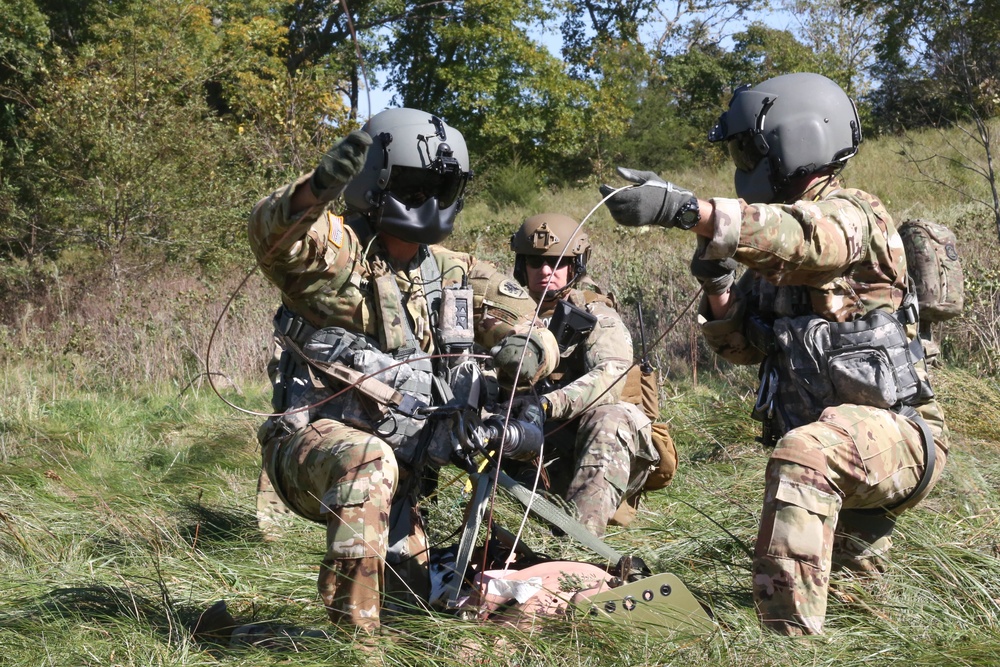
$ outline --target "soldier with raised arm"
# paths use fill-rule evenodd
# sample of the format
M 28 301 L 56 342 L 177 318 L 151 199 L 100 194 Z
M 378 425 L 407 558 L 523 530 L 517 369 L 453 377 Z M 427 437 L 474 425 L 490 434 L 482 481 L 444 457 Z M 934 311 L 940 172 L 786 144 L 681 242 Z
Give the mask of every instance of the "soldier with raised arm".
M 892 217 L 876 195 L 841 185 L 839 174 L 861 144 L 861 128 L 855 105 L 835 82 L 816 74 L 795 73 L 739 88 L 708 138 L 726 144 L 735 166 L 736 198 L 702 199 L 648 171 L 618 170 L 634 187 L 615 193 L 606 204 L 620 225 L 655 225 L 693 231 L 700 239 L 690 268 L 705 290 L 699 318 L 706 340 L 719 354 L 735 363 L 761 363 L 761 382 L 753 416 L 763 422 L 763 441 L 774 447 L 767 465 L 762 514 L 753 558 L 752 587 L 759 617 L 766 626 L 786 635 L 822 633 L 830 575 L 835 566 L 868 573 L 883 569 L 897 515 L 924 499 L 940 475 L 949 449 L 945 421 L 928 380 L 919 338 L 916 298 L 909 281 L 903 245 Z M 737 283 L 734 272 L 741 264 L 748 269 Z M 615 189 L 605 185 L 600 191 L 609 196 Z
M 249 221 L 249 241 L 265 276 L 281 291 L 282 306 L 273 320 L 280 353 L 270 367 L 275 413 L 259 429 L 263 464 L 279 496 L 296 514 L 327 525 L 326 550 L 318 577 L 318 591 L 332 621 L 369 632 L 379 629 L 384 602 L 419 605 L 427 593 L 427 546 L 418 501 L 431 471 L 449 461 L 451 442 L 437 430 L 443 423 L 427 417 L 431 409 L 449 400 L 455 359 L 431 356 L 494 349 L 499 374 L 530 384 L 551 371 L 559 357 L 553 335 L 533 323 L 534 304 L 526 292 L 487 263 L 437 245 L 451 234 L 470 177 L 469 158 L 462 134 L 435 115 L 412 109 L 389 109 L 371 118 L 360 131 L 352 132 L 324 156 L 315 170 L 266 196 L 254 208 Z M 349 216 L 336 215 L 331 204 L 343 195 Z M 449 317 L 441 317 L 446 301 L 450 306 Z

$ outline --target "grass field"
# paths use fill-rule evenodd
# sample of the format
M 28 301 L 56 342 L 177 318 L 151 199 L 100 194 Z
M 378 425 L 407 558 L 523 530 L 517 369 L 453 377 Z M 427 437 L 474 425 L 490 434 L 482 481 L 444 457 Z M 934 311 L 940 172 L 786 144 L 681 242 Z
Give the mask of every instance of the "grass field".
M 198 665 L 202 664 L 583 665 L 716 664 L 749 665 L 856 664 L 875 659 L 884 664 L 995 664 L 1000 638 L 1000 536 L 997 485 L 1000 480 L 1000 385 L 956 369 L 940 370 L 934 379 L 952 426 L 952 452 L 945 475 L 929 500 L 900 519 L 887 575 L 874 582 L 839 576 L 833 586 L 852 600 L 831 598 L 826 637 L 796 640 L 774 637 L 758 628 L 749 593 L 749 550 L 755 537 L 766 451 L 753 441 L 755 426 L 746 416 L 753 374 L 741 371 L 698 385 L 667 382 L 662 413 L 671 420 L 682 458 L 677 479 L 665 490 L 648 496 L 632 529 L 610 534 L 608 544 L 642 556 L 655 570 L 674 572 L 713 610 L 720 628 L 707 638 L 668 643 L 639 633 L 568 622 L 549 623 L 530 632 L 473 624 L 442 615 L 407 616 L 366 654 L 344 637 L 304 644 L 295 652 L 225 649 L 193 643 L 188 631 L 196 616 L 213 601 L 224 598 L 241 622 L 275 620 L 301 627 L 325 627 L 324 612 L 315 595 L 315 575 L 324 545 L 324 530 L 297 519 L 277 542 L 263 542 L 255 525 L 253 490 L 259 464 L 254 437 L 258 419 L 235 412 L 204 388 L 136 392 L 84 391 L 52 376 L 33 376 L 6 366 L 0 415 L 0 663 L 15 665 Z M 437 539 L 453 528 L 462 484 L 451 484 L 431 515 Z M 556 556 L 587 559 L 584 552 L 536 527 L 533 546 Z M 249 406 L 265 400 L 263 386 L 226 397 Z M 441 477 L 447 481 L 461 474 L 448 467 Z
M 95 262 L 71 261 L 0 327 L 0 665 L 659 665 L 951 665 L 996 665 L 1000 651 L 1000 317 L 1000 266 L 994 222 L 970 200 L 909 174 L 897 140 L 869 141 L 848 172 L 848 183 L 879 193 L 899 219 L 930 216 L 951 226 L 959 237 L 966 273 L 966 315 L 940 330 L 946 364 L 933 378 L 950 424 L 952 453 L 943 477 L 927 501 L 900 518 L 887 574 L 874 582 L 836 576 L 825 637 L 787 640 L 761 631 L 751 606 L 748 553 L 756 534 L 767 451 L 753 441 L 758 427 L 748 416 L 757 374 L 719 362 L 700 343 L 686 309 L 697 288 L 687 272 L 691 239 L 672 233 L 617 229 L 601 209 L 586 224 L 595 246 L 591 269 L 598 281 L 618 295 L 626 321 L 635 328 L 637 302 L 643 305 L 649 338 L 664 337 L 651 351 L 664 379 L 661 406 L 680 451 L 680 470 L 671 486 L 646 498 L 634 526 L 607 537 L 615 549 L 641 555 L 655 572 L 675 572 L 714 613 L 719 627 L 710 637 L 668 642 L 641 633 L 571 621 L 546 623 L 527 632 L 429 614 L 406 616 L 366 651 L 343 635 L 289 651 L 231 650 L 192 641 L 190 625 L 209 604 L 223 598 L 242 622 L 274 620 L 304 628 L 328 628 L 314 587 L 325 531 L 298 519 L 290 523 L 279 541 L 263 541 L 254 518 L 254 491 L 259 465 L 255 434 L 260 418 L 233 410 L 211 392 L 202 374 L 207 355 L 227 400 L 251 410 L 267 410 L 269 395 L 262 381 L 276 292 L 254 276 L 219 321 L 211 353 L 207 346 L 224 303 L 252 264 L 212 271 L 135 259 L 113 280 L 100 278 Z M 450 244 L 510 269 L 509 235 L 527 214 L 558 210 L 582 219 L 597 202 L 595 183 L 577 189 L 541 192 L 528 203 L 499 208 L 471 201 Z M 462 474 L 450 468 L 441 473 L 446 488 L 430 512 L 433 539 L 445 540 L 464 501 Z M 731 192 L 729 172 L 708 170 L 667 176 L 704 194 Z M 586 553 L 535 525 L 528 532 L 529 544 L 555 557 L 588 559 Z M 517 508 L 503 506 L 501 517 L 517 521 Z

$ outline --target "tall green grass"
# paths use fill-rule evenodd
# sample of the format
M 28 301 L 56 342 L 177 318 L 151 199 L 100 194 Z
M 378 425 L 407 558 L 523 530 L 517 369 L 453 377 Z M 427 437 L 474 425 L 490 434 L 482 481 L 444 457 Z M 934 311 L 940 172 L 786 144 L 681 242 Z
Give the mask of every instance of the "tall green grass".
M 0 430 L 6 452 L 0 462 L 0 663 L 15 665 L 387 664 L 392 665 L 771 665 L 883 663 L 917 665 L 992 665 L 1000 645 L 1000 456 L 1000 384 L 957 368 L 939 370 L 935 385 L 951 421 L 952 450 L 943 479 L 926 502 L 900 518 L 887 574 L 875 581 L 836 574 L 824 638 L 786 639 L 761 630 L 750 599 L 749 558 L 760 512 L 762 477 L 768 452 L 752 441 L 756 425 L 748 418 L 750 374 L 692 383 L 677 381 L 667 387 L 662 414 L 670 420 L 682 459 L 676 480 L 666 490 L 646 496 L 634 526 L 611 531 L 606 541 L 620 550 L 638 554 L 657 571 L 674 572 L 712 609 L 720 627 L 712 636 L 669 642 L 645 634 L 573 621 L 553 621 L 525 631 L 424 613 L 401 618 L 368 649 L 342 634 L 328 640 L 302 639 L 287 651 L 235 649 L 193 642 L 189 629 L 201 610 L 221 598 L 242 622 L 279 622 L 291 627 L 329 629 L 315 592 L 315 576 L 324 548 L 324 529 L 297 519 L 286 525 L 281 540 L 266 543 L 256 529 L 253 494 L 259 462 L 254 435 L 258 419 L 232 411 L 206 390 L 178 394 L 172 389 L 89 391 L 57 376 L 26 375 L 8 364 Z M 442 495 L 431 507 L 432 540 L 448 540 L 464 501 L 462 473 L 448 467 L 442 471 Z M 583 550 L 532 522 L 525 538 L 534 548 L 561 558 L 589 558 Z M 232 400 L 264 404 L 267 389 L 258 383 L 226 394 Z M 507 526 L 521 518 L 515 504 L 500 502 L 497 515 Z

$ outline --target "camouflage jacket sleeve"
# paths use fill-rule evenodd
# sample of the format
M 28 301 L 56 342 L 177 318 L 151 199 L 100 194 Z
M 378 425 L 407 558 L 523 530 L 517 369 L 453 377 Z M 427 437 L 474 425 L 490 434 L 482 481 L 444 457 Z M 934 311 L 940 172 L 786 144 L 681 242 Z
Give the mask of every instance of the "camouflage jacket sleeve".
M 776 285 L 803 285 L 821 288 L 843 274 L 867 255 L 872 234 L 872 225 L 868 215 L 852 198 L 829 196 L 818 201 L 803 201 L 792 204 L 750 205 L 742 200 L 717 198 L 712 200 L 715 207 L 716 231 L 704 253 L 706 260 L 733 257 L 746 266 L 759 272 L 763 278 Z
M 292 216 L 290 212 L 291 197 L 297 189 L 308 181 L 310 174 L 305 174 L 291 184 L 275 191 L 257 203 L 251 213 L 248 226 L 249 243 L 265 276 L 280 289 L 286 300 L 295 301 L 317 291 L 336 292 L 351 275 L 351 258 L 361 255 L 357 237 L 344 226 L 343 220 L 321 205 Z
M 733 363 L 755 363 L 761 357 L 745 340 L 749 294 L 753 280 L 764 280 L 776 286 L 803 286 L 809 289 L 811 302 L 815 312 L 833 321 L 846 321 L 873 308 L 897 309 L 902 301 L 905 283 L 905 256 L 892 220 L 877 198 L 857 190 L 843 190 L 834 182 L 818 200 L 774 205 L 748 205 L 743 200 L 715 199 L 715 234 L 702 253 L 707 260 L 733 257 L 750 269 L 734 292 L 735 302 L 725 317 L 714 322 L 704 300 L 698 317 L 708 344 Z
M 551 406 L 551 418 L 556 419 L 571 419 L 583 413 L 586 408 L 619 402 L 625 384 L 624 375 L 631 365 L 633 352 L 631 335 L 618 313 L 611 307 L 598 301 L 587 305 L 587 310 L 597 317 L 597 323 L 587 338 L 578 345 L 573 354 L 582 355 L 584 373 L 561 388 L 544 394 Z

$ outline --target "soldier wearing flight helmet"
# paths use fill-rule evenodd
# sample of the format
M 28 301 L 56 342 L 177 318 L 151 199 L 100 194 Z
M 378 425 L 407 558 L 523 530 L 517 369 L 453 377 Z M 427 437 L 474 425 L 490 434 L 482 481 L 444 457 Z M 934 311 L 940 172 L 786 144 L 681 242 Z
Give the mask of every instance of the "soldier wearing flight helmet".
M 788 635 L 821 633 L 825 618 L 830 571 L 834 567 L 872 573 L 881 570 L 898 514 L 924 499 L 940 475 L 948 452 L 947 426 L 929 383 L 917 330 L 916 298 L 909 283 L 903 245 L 892 217 L 876 195 L 843 186 L 838 176 L 862 143 L 856 106 L 836 83 L 818 74 L 796 72 L 738 89 L 708 138 L 726 144 L 734 163 L 736 198 L 702 199 L 650 172 L 619 169 L 621 176 L 639 186 L 618 192 L 606 203 L 614 218 L 623 225 L 657 225 L 694 231 L 699 241 L 690 269 L 706 290 L 698 318 L 709 346 L 734 363 L 760 363 L 761 382 L 753 415 L 763 423 L 763 441 L 774 447 L 766 470 L 763 507 L 753 560 L 753 593 L 760 619 L 767 627 Z M 749 269 L 736 282 L 739 264 Z
M 282 305 L 274 320 L 278 354 L 270 367 L 275 413 L 259 429 L 263 465 L 279 496 L 297 514 L 327 526 L 326 549 L 318 577 L 318 591 L 332 621 L 373 633 L 380 625 L 383 604 L 419 604 L 429 591 L 427 545 L 418 501 L 427 471 L 447 462 L 450 452 L 441 448 L 450 439 L 434 433 L 443 423 L 427 418 L 422 409 L 443 403 L 438 385 L 454 380 L 454 364 L 430 356 L 478 345 L 486 349 L 498 346 L 498 370 L 525 382 L 535 381 L 553 369 L 559 356 L 552 334 L 533 323 L 534 304 L 524 290 L 483 261 L 436 245 L 451 234 L 471 173 L 466 145 L 460 132 L 432 114 L 412 109 L 389 109 L 371 118 L 360 131 L 352 132 L 323 156 L 315 170 L 266 196 L 254 208 L 249 221 L 249 241 L 265 276 L 280 290 Z M 445 337 L 439 312 L 444 293 L 455 288 L 468 289 L 467 340 Z M 348 216 L 338 216 L 330 206 L 343 194 Z M 346 381 L 333 382 L 316 368 L 334 369 Z M 374 376 L 375 382 L 351 383 L 362 376 Z

